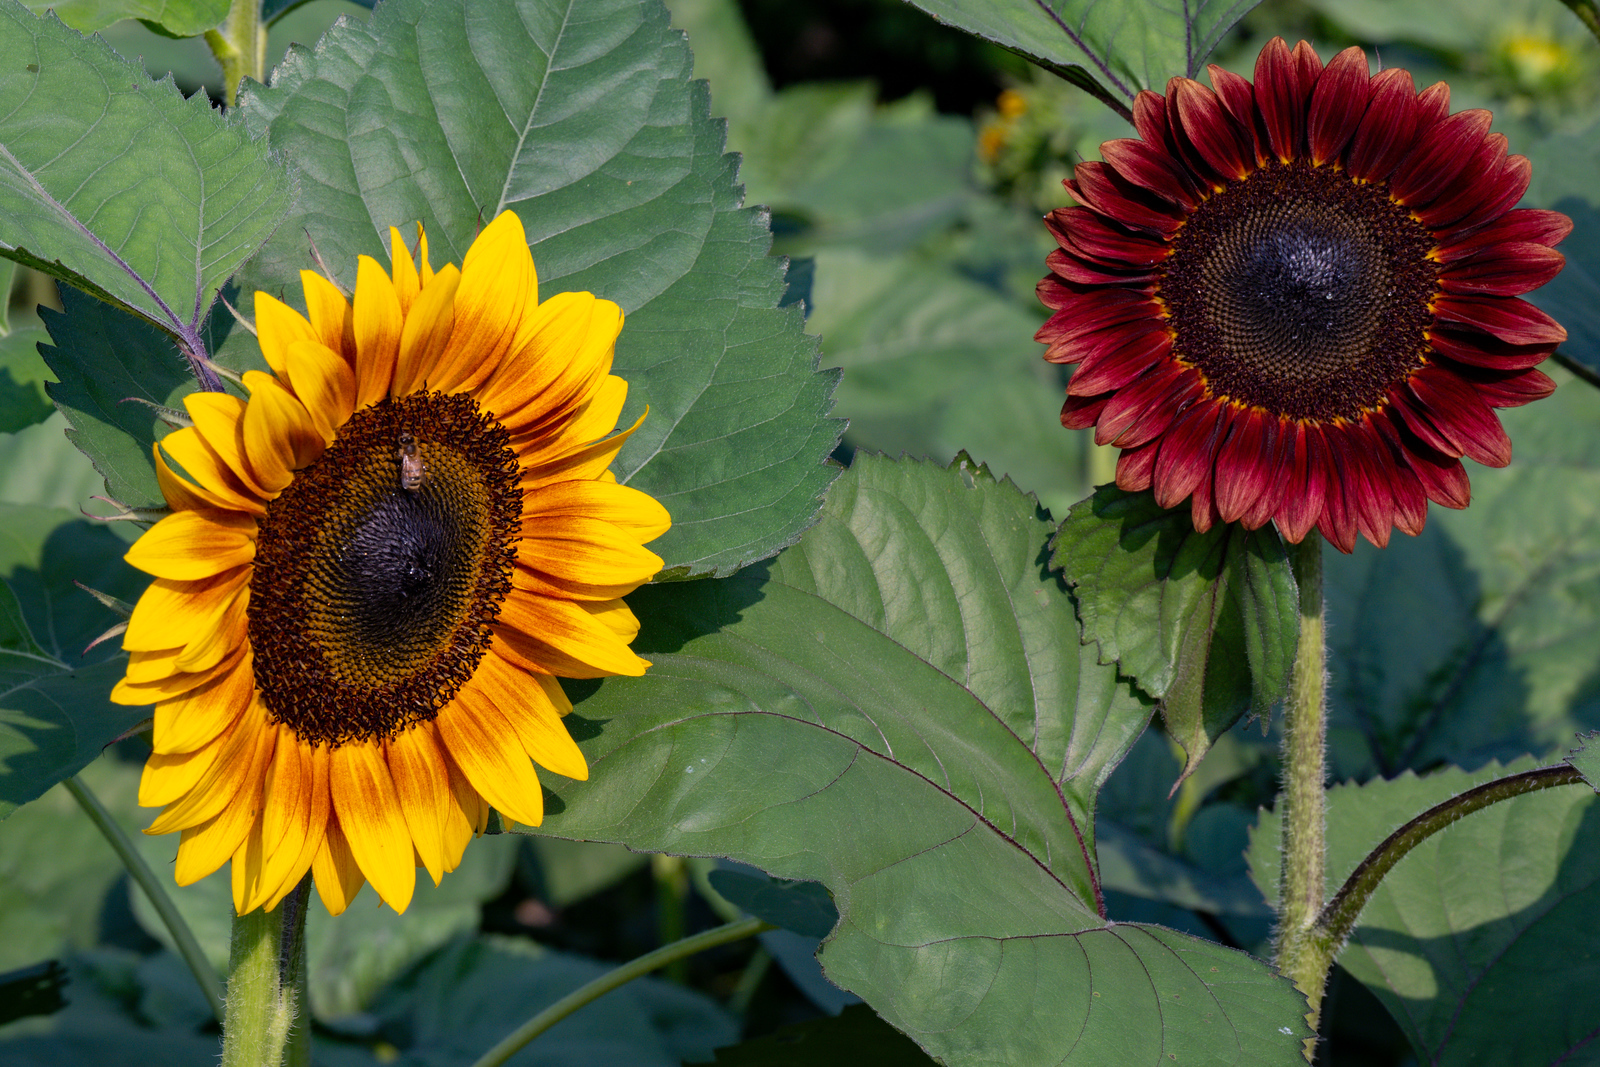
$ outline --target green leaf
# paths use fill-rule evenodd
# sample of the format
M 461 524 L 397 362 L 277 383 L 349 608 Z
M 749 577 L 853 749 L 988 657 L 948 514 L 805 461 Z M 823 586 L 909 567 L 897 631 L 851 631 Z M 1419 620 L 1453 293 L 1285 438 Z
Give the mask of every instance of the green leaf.
M 1581 746 L 1566 757 L 1564 761 L 1580 772 L 1587 784 L 1600 793 L 1600 763 L 1600 746 L 1595 745 L 1596 738 L 1600 738 L 1600 732 L 1591 732 L 1580 737 Z
M 370 1010 L 385 1036 L 393 1035 L 409 1063 L 432 1067 L 468 1063 L 538 1011 L 610 969 L 599 961 L 553 952 L 521 939 L 489 936 L 455 941 L 434 954 L 384 992 Z M 725 1012 L 703 995 L 665 981 L 646 978 L 628 984 L 580 1010 L 539 1039 L 531 1052 L 518 1057 L 524 1062 L 555 1064 L 624 1063 L 632 1067 L 676 1067 L 686 1060 L 707 1060 L 716 1046 L 736 1039 L 737 1025 Z
M 282 218 L 289 200 L 288 177 L 268 158 L 266 145 L 250 141 L 242 123 L 214 112 L 203 93 L 185 101 L 170 80 L 157 83 L 98 39 L 81 37 L 51 17 L 36 18 L 14 0 L 0 0 L 0 52 L 8 57 L 0 83 L 0 252 L 117 304 L 191 343 L 220 286 L 266 239 Z
M 67 26 L 87 35 L 124 19 L 139 19 L 167 36 L 178 37 L 196 36 L 220 25 L 228 11 L 228 0 L 68 0 L 64 2 L 25 0 L 25 6 L 41 17 L 50 10 Z
M 89 497 L 105 493 L 105 483 L 88 457 L 78 450 L 69 438 L 70 425 L 59 411 L 53 411 L 46 420 L 13 434 L 0 435 L 0 502 L 105 512 L 112 510 L 103 504 L 90 504 Z
M 1553 280 L 1529 294 L 1526 298 L 1557 319 L 1568 331 L 1568 341 L 1561 346 L 1561 352 L 1600 374 L 1600 196 L 1589 179 L 1600 162 L 1600 124 L 1580 131 L 1556 133 L 1530 147 L 1526 153 L 1532 163 L 1532 176 L 1526 200 L 1529 205 L 1559 210 L 1572 218 L 1574 229 L 1558 248 L 1568 258 L 1565 267 Z
M 0 819 L 89 763 L 111 742 L 147 716 L 147 710 L 110 705 L 107 696 L 125 666 L 118 652 L 103 645 L 85 658 L 84 648 L 117 619 L 73 584 L 74 580 L 131 600 L 146 582 L 119 558 L 127 546 L 108 530 L 93 527 L 67 511 L 0 504 Z
M 1166 1052 L 1243 1064 L 1294 1064 L 1304 1032 L 1302 998 L 1263 964 L 1241 953 L 1156 927 L 1107 923 L 1100 912 L 1087 818 L 1096 787 L 1140 732 L 1149 709 L 1115 673 L 1078 645 L 1069 596 L 1044 566 L 1050 525 L 1032 500 L 978 470 L 862 458 L 835 487 L 819 524 L 762 575 L 756 568 L 732 579 L 643 589 L 629 600 L 645 624 L 636 645 L 655 664 L 642 679 L 606 679 L 570 719 L 592 767 L 589 782 L 556 785 L 543 833 L 623 842 L 634 848 L 735 858 L 781 878 L 821 881 L 842 917 L 820 954 L 826 973 L 947 1064 L 1144 1062 Z
M 47 339 L 43 329 L 30 327 L 20 329 L 0 337 L 0 433 L 12 433 L 43 421 L 54 411 L 44 387 L 49 372 L 38 352 L 38 343 Z
M 1339 963 L 1380 997 L 1412 1042 L 1420 1061 L 1445 1067 L 1468 1064 L 1585 1062 L 1591 1035 L 1600 1024 L 1600 972 L 1588 947 L 1600 940 L 1600 823 L 1592 790 L 1562 786 L 1515 797 L 1469 815 L 1419 844 L 1390 871 L 1367 905 Z M 1471 773 L 1452 768 L 1419 779 L 1409 772 L 1394 780 L 1335 787 L 1328 792 L 1328 869 L 1330 890 L 1338 887 L 1365 855 L 1393 831 L 1420 812 L 1473 786 L 1534 765 L 1531 759 L 1505 768 L 1493 763 Z M 1264 814 L 1253 836 L 1250 862 L 1258 884 L 1276 887 L 1278 825 L 1275 815 Z M 1552 994 L 1551 973 L 1558 974 L 1559 994 Z
M 1472 469 L 1473 502 L 1464 512 L 1430 509 L 1427 527 L 1418 538 L 1396 536 L 1385 551 L 1360 545 L 1352 556 L 1325 553 L 1329 648 L 1330 743 L 1334 778 L 1362 778 L 1456 762 L 1468 765 L 1535 752 L 1564 754 L 1574 733 L 1600 722 L 1600 689 L 1595 686 L 1595 650 L 1600 647 L 1600 428 L 1600 394 L 1556 369 L 1561 386 L 1549 400 L 1498 413 L 1515 445 L 1512 463 L 1504 469 Z
M 1218 524 L 1203 534 L 1194 530 L 1188 507 L 1162 510 L 1149 492 L 1129 493 L 1108 484 L 1071 510 L 1054 542 L 1051 566 L 1059 567 L 1076 592 L 1085 641 L 1098 644 L 1100 661 L 1112 663 L 1160 701 L 1169 733 L 1183 745 L 1189 759 L 1180 780 L 1194 771 L 1214 741 L 1246 712 L 1265 716 L 1288 689 L 1298 637 L 1298 596 L 1284 546 L 1271 526 L 1250 532 L 1235 524 Z
M 929 1067 L 933 1062 L 909 1039 L 884 1022 L 867 1007 L 854 1004 L 838 1014 L 783 1027 L 771 1034 L 735 1045 L 716 1049 L 715 1067 L 837 1067 L 842 1064 L 870 1064 L 874 1067 Z
M 1179 4 L 1164 0 L 1132 0 L 1114 5 L 1080 0 L 910 0 L 938 20 L 1012 50 L 1100 96 L 1128 104 L 1139 89 L 1163 89 L 1168 78 L 1181 75 L 1196 77 L 1221 40 L 1259 0 L 1196 0 Z
M 837 469 L 823 465 L 843 426 L 826 417 L 836 375 L 816 371 L 815 340 L 803 335 L 801 309 L 776 307 L 784 293 L 783 263 L 770 257 L 765 213 L 741 207 L 733 157 L 723 155 L 723 124 L 711 120 L 705 87 L 689 81 L 690 53 L 660 5 L 606 0 L 576 7 L 544 0 L 489 5 L 403 0 L 376 8 L 370 23 L 335 26 L 314 53 L 296 49 L 278 70 L 273 88 L 252 87 L 241 109 L 300 174 L 297 212 L 246 273 L 242 284 L 299 299 L 298 271 L 310 265 L 306 233 L 346 285 L 354 281 L 357 253 L 387 256 L 387 227 L 425 223 L 435 261 L 459 262 L 480 226 L 506 208 L 518 212 L 530 237 L 543 293 L 585 289 L 621 304 L 629 318 L 617 345 L 616 371 L 631 383 L 627 423 L 648 406 L 651 413 L 618 458 L 617 478 L 660 498 L 674 517 L 673 529 L 652 545 L 672 577 L 729 572 L 793 543 L 810 521 Z M 230 358 L 252 359 L 243 336 Z
M 838 913 L 825 889 L 814 882 L 792 882 L 748 875 L 729 870 L 715 870 L 709 873 L 710 884 L 720 895 L 749 914 L 777 926 L 814 938 L 824 938 L 832 931 L 838 920 Z
M 158 329 L 116 309 L 69 290 L 62 293 L 64 312 L 41 309 L 53 346 L 45 346 L 41 352 L 59 381 L 48 386 L 50 394 L 71 425 L 67 436 L 96 465 L 111 497 L 130 507 L 164 507 L 152 460 L 152 444 L 168 430 L 151 405 L 181 408 L 180 398 L 196 384 L 166 336 Z

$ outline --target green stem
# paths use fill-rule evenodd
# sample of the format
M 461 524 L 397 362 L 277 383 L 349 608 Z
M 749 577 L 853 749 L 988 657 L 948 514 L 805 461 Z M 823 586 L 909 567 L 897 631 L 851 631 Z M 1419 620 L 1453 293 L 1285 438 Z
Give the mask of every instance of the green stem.
M 1315 924 L 1325 901 L 1325 805 L 1326 679 L 1321 536 L 1314 531 L 1292 550 L 1292 562 L 1299 589 L 1300 630 L 1291 693 L 1285 708 L 1283 751 L 1283 790 L 1280 802 L 1283 831 L 1283 865 L 1278 918 L 1276 965 L 1308 999 L 1308 1023 L 1316 1030 L 1332 954 L 1316 935 Z M 1307 1041 L 1306 1056 L 1310 1061 L 1315 1045 L 1315 1037 Z
M 1585 784 L 1582 775 L 1573 767 L 1563 764 L 1512 775 L 1477 786 L 1439 804 L 1416 817 L 1389 836 L 1363 860 L 1321 912 L 1314 930 L 1316 939 L 1329 945 L 1331 954 L 1336 954 L 1350 935 L 1363 908 L 1385 875 L 1410 851 L 1423 841 L 1467 815 L 1497 802 L 1527 793 L 1564 785 Z
M 689 877 L 683 857 L 657 854 L 652 857 L 652 871 L 656 886 L 658 931 L 658 939 L 663 945 L 681 941 L 687 928 L 687 909 L 689 885 Z M 687 982 L 687 958 L 678 958 L 665 968 L 665 977 L 681 984 Z
M 191 970 L 215 1017 L 220 1021 L 223 1017 L 222 986 L 218 975 L 205 956 L 192 932 L 180 914 L 165 887 L 138 852 L 130 836 L 115 820 L 87 786 L 74 775 L 62 783 L 114 849 L 132 878 L 141 888 L 172 936 L 177 950 Z
M 228 13 L 219 27 L 205 32 L 205 39 L 222 69 L 226 105 L 231 108 L 235 105 L 241 80 L 248 76 L 259 82 L 264 80 L 266 29 L 260 18 L 260 0 L 232 0 Z
M 1600 12 L 1594 0 L 1562 0 L 1596 37 L 1600 39 Z
M 664 946 L 617 968 L 583 986 L 537 1014 L 478 1059 L 472 1067 L 498 1067 L 536 1037 L 579 1009 L 624 984 L 670 963 L 723 944 L 753 936 L 774 927 L 757 918 L 748 918 L 715 928 Z
M 285 1062 L 285 1052 L 297 1013 L 298 971 L 303 969 L 306 880 L 271 912 L 260 909 L 234 917 L 221 1067 L 276 1067 Z M 308 1059 L 308 1051 L 303 1046 L 298 1053 Z

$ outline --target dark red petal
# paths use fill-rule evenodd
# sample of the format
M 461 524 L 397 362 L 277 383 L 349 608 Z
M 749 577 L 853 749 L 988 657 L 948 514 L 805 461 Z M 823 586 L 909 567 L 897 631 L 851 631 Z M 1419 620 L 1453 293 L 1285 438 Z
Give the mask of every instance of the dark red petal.
M 1407 384 L 1420 409 L 1434 429 L 1453 446 L 1453 450 L 1487 466 L 1502 467 L 1510 463 L 1511 443 L 1496 415 L 1473 387 L 1451 372 L 1429 365 L 1412 375 Z
M 1418 478 L 1428 499 L 1447 507 L 1458 509 L 1466 507 L 1470 501 L 1470 484 L 1464 468 L 1457 457 L 1429 446 L 1410 430 L 1420 417 L 1403 412 L 1393 403 L 1383 411 L 1389 418 L 1389 424 L 1397 434 L 1408 464 Z
M 1073 430 L 1086 429 L 1094 425 L 1101 412 L 1110 398 L 1109 394 L 1096 397 L 1068 396 L 1062 408 L 1060 417 L 1063 427 Z
M 1434 230 L 1441 229 L 1479 211 L 1487 198 L 1493 200 L 1492 191 L 1495 187 L 1490 176 L 1503 172 L 1508 142 L 1504 134 L 1492 133 L 1485 137 L 1476 150 L 1463 163 L 1449 184 L 1440 190 L 1432 203 L 1417 207 L 1416 214 L 1425 226 Z
M 1539 370 L 1527 370 L 1517 373 L 1499 373 L 1487 372 L 1477 368 L 1466 368 L 1462 375 L 1473 387 L 1481 398 L 1492 407 L 1500 408 L 1521 406 L 1548 396 L 1556 390 L 1556 382 Z
M 1268 158 L 1264 141 L 1257 134 L 1258 123 L 1251 84 L 1240 76 L 1213 64 L 1207 68 L 1212 88 L 1241 131 L 1245 132 L 1251 144 L 1254 164 L 1253 169 Z
M 1520 298 L 1483 297 L 1442 294 L 1432 302 L 1437 320 L 1459 323 L 1482 330 L 1504 341 L 1514 344 L 1544 344 L 1557 345 L 1567 340 L 1566 330 L 1547 314 Z
M 1176 79 L 1173 94 L 1177 117 L 1189 142 L 1211 169 L 1223 178 L 1238 180 L 1245 178 L 1254 170 L 1254 154 L 1253 139 L 1232 117 L 1215 94 L 1197 82 L 1186 79 Z
M 1370 93 L 1367 57 L 1359 47 L 1342 50 L 1324 69 L 1311 94 L 1307 123 L 1308 150 L 1314 164 L 1321 165 L 1338 158 L 1354 133 L 1366 109 Z
M 1233 431 L 1218 449 L 1214 482 L 1214 496 L 1217 510 L 1222 522 L 1235 522 L 1251 512 L 1260 511 L 1261 498 L 1273 494 L 1278 487 L 1275 482 L 1278 453 L 1277 440 L 1279 423 L 1277 417 L 1246 409 L 1237 413 Z M 1249 528 L 1259 527 L 1265 520 L 1264 516 L 1254 527 L 1244 524 Z M 1271 508 L 1265 508 L 1265 514 L 1270 516 Z
M 1292 55 L 1304 93 L 1305 98 L 1309 98 L 1311 91 L 1324 69 L 1320 57 L 1309 42 L 1301 40 L 1294 49 Z
M 1109 309 L 1132 306 L 1158 308 L 1145 293 L 1122 288 L 1088 287 L 1069 284 L 1046 277 L 1038 286 L 1040 298 L 1047 306 L 1066 314 L 1068 324 L 1075 317 L 1102 314 Z
M 1414 148 L 1418 116 L 1417 94 L 1410 73 L 1400 68 L 1389 68 L 1372 78 L 1370 89 L 1371 99 L 1351 142 L 1347 155 L 1347 170 L 1353 177 L 1374 181 L 1388 178 L 1407 153 Z
M 1389 396 L 1390 403 L 1385 410 L 1389 412 L 1392 421 L 1403 427 L 1424 446 L 1450 458 L 1458 457 L 1462 452 L 1455 447 L 1450 438 L 1440 432 L 1426 415 L 1424 405 L 1414 396 L 1404 382 L 1391 389 Z
M 1133 124 L 1137 133 L 1142 140 L 1153 147 L 1166 148 L 1170 138 L 1170 131 L 1166 98 L 1150 90 L 1142 90 L 1135 98 L 1132 110 Z
M 1483 180 L 1484 199 L 1461 219 L 1437 230 L 1435 238 L 1440 247 L 1460 241 L 1504 216 L 1525 194 L 1531 179 L 1531 164 L 1525 156 L 1511 155 L 1506 158 L 1498 175 Z
M 1287 441 L 1286 476 L 1281 501 L 1273 517 L 1282 535 L 1294 544 L 1300 542 L 1315 524 L 1322 510 L 1326 487 L 1326 471 L 1321 455 L 1323 447 L 1320 432 L 1302 423 L 1289 426 L 1285 435 Z
M 1436 255 L 1439 262 L 1446 265 L 1483 251 L 1500 242 L 1529 242 L 1551 247 L 1559 243 L 1572 231 L 1572 220 L 1560 212 L 1542 209 L 1518 208 L 1491 222 L 1477 228 L 1459 240 L 1438 249 Z
M 1268 417 L 1269 454 L 1264 461 L 1266 488 L 1239 519 L 1246 528 L 1255 529 L 1269 522 L 1279 510 L 1285 493 L 1293 488 L 1292 482 L 1296 428 L 1294 424 L 1285 420 Z
M 1337 427 L 1314 427 L 1309 427 L 1308 442 L 1312 444 L 1312 456 L 1320 459 L 1324 472 L 1324 491 L 1322 511 L 1317 520 L 1317 527 L 1332 545 L 1347 554 L 1352 552 L 1359 532 L 1356 475 L 1345 462 L 1347 455 L 1335 442 L 1343 443 L 1342 430 Z
M 1441 287 L 1447 291 L 1462 293 L 1478 293 L 1499 296 L 1515 296 L 1532 291 L 1554 278 L 1565 264 L 1565 256 L 1544 245 L 1530 242 L 1503 242 L 1450 265 L 1440 276 Z
M 1065 183 L 1069 193 L 1083 205 L 1106 217 L 1114 218 L 1124 225 L 1145 230 L 1165 238 L 1176 232 L 1184 216 L 1182 211 L 1154 197 L 1118 174 L 1105 163 L 1087 162 L 1076 165 L 1073 179 Z
M 1213 466 L 1217 431 L 1224 407 L 1213 401 L 1203 401 L 1192 406 L 1178 418 L 1162 437 L 1153 483 L 1156 502 L 1163 508 L 1174 508 L 1193 494 L 1203 480 L 1209 482 Z
M 1163 332 L 1151 331 L 1115 349 L 1091 359 L 1085 358 L 1073 374 L 1068 384 L 1068 393 L 1075 395 L 1097 395 L 1122 388 L 1139 375 L 1147 371 L 1159 360 L 1165 360 L 1171 353 L 1171 338 Z
M 1358 532 L 1379 548 L 1387 546 L 1395 502 L 1386 480 L 1375 469 L 1373 452 L 1382 445 L 1363 433 L 1364 422 L 1359 421 L 1328 429 L 1326 434 L 1337 468 L 1343 475 L 1341 479 L 1345 502 L 1351 510 Z
M 1180 413 L 1200 395 L 1202 388 L 1195 372 L 1175 362 L 1169 362 L 1118 391 L 1106 408 L 1097 427 L 1096 442 L 1126 448 L 1138 447 L 1162 434 Z
M 1389 477 L 1396 507 L 1393 521 L 1397 527 L 1413 536 L 1420 534 L 1426 522 L 1427 494 L 1422 481 L 1412 466 L 1410 452 L 1403 442 L 1400 432 L 1390 420 L 1387 408 L 1368 417 L 1371 428 L 1380 439 L 1385 449 L 1383 456 L 1385 474 Z
M 1159 442 L 1152 442 L 1136 448 L 1123 451 L 1118 458 L 1115 480 L 1118 487 L 1128 492 L 1137 492 L 1150 488 L 1159 447 Z
M 1156 196 L 1191 210 L 1200 203 L 1199 191 L 1190 178 L 1159 148 L 1136 139 L 1118 139 L 1101 144 L 1101 154 L 1106 163 L 1127 180 Z
M 1465 170 L 1475 160 L 1487 137 L 1492 117 L 1488 110 L 1468 109 L 1430 126 L 1421 127 L 1415 148 L 1405 156 L 1391 180 L 1391 194 L 1398 203 L 1409 206 L 1426 206 L 1432 204 Z
M 1428 332 L 1427 340 L 1435 352 L 1456 362 L 1502 371 L 1519 370 L 1535 366 L 1551 355 L 1551 345 L 1511 345 L 1484 334 L 1455 331 L 1437 327 Z
M 1316 76 L 1307 81 L 1302 80 L 1302 71 L 1282 37 L 1274 37 L 1263 49 L 1256 62 L 1254 91 L 1256 107 L 1261 117 L 1270 150 L 1280 161 L 1286 163 L 1299 156 L 1302 150 L 1305 118 L 1305 105 Z
M 1092 258 L 1106 265 L 1125 269 L 1150 267 L 1166 259 L 1171 249 L 1165 242 L 1142 235 L 1131 234 L 1106 222 L 1102 217 L 1086 208 L 1068 207 L 1055 210 L 1047 218 L 1047 226 L 1068 249 Z
M 1100 264 L 1062 249 L 1057 249 L 1046 257 L 1046 264 L 1057 276 L 1065 281 L 1089 285 L 1141 285 L 1154 281 L 1159 275 L 1158 271 L 1117 269 Z
M 1445 119 L 1449 112 L 1450 93 L 1448 85 L 1443 82 L 1438 82 L 1421 92 L 1418 97 L 1418 115 L 1419 129 L 1424 129 Z

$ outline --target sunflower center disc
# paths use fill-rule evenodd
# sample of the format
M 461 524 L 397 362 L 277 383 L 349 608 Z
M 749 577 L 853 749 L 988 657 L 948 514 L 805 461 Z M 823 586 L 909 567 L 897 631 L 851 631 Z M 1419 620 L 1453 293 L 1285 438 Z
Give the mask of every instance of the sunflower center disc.
M 1319 420 L 1349 419 L 1382 404 L 1390 387 L 1414 369 L 1424 352 L 1438 270 L 1426 256 L 1434 244 L 1426 229 L 1390 198 L 1383 184 L 1356 184 L 1342 172 L 1301 162 L 1262 170 L 1220 192 L 1197 209 L 1176 240 L 1159 288 L 1173 322 L 1176 352 L 1201 370 L 1214 394 L 1288 418 Z
M 340 428 L 333 445 L 270 504 L 260 527 L 248 616 L 257 685 L 271 714 L 308 741 L 333 744 L 391 736 L 414 722 L 432 719 L 472 674 L 491 641 L 490 627 L 507 592 L 521 519 L 520 468 L 506 431 L 467 396 L 420 393 L 366 407 Z

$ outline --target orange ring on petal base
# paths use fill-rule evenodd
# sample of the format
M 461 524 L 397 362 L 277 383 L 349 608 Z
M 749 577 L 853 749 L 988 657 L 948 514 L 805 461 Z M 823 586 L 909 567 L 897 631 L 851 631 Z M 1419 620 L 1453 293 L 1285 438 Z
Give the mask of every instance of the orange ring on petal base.
M 1363 52 L 1347 48 L 1325 67 L 1311 47 L 1274 38 L 1258 56 L 1254 82 L 1211 66 L 1211 90 L 1185 77 L 1172 79 L 1164 95 L 1142 91 L 1133 105 L 1137 137 L 1105 143 L 1102 162 L 1081 163 L 1066 187 L 1079 205 L 1056 210 L 1045 219 L 1058 244 L 1037 293 L 1053 313 L 1036 335 L 1051 362 L 1075 365 L 1060 419 L 1068 429 L 1094 428 L 1097 443 L 1120 448 L 1116 484 L 1129 492 L 1150 489 L 1164 508 L 1189 502 L 1196 529 L 1236 520 L 1253 529 L 1271 521 L 1294 543 L 1316 528 L 1341 551 L 1351 552 L 1359 535 L 1382 547 L 1395 527 L 1414 535 L 1423 528 L 1428 501 L 1459 509 L 1471 498 L 1462 456 L 1496 467 L 1510 462 L 1510 443 L 1493 411 L 1548 396 L 1555 384 L 1535 367 L 1567 336 L 1561 326 L 1519 297 L 1551 279 L 1565 263 L 1554 247 L 1571 229 L 1570 219 L 1553 211 L 1513 208 L 1530 181 L 1527 159 L 1511 155 L 1482 110 L 1448 114 L 1448 89 L 1441 83 L 1419 94 L 1403 69 L 1370 76 Z
M 593 677 L 648 666 L 626 648 L 632 637 L 592 622 L 575 637 L 519 631 L 522 620 L 556 616 L 586 621 L 656 574 L 663 561 L 643 547 L 671 525 L 659 502 L 610 478 L 608 465 L 632 429 L 614 434 L 627 386 L 610 372 L 622 311 L 588 294 L 563 294 L 542 304 L 522 223 L 508 211 L 484 228 L 460 268 L 431 269 L 422 232 L 415 256 L 392 229 L 392 273 L 363 256 L 353 302 L 322 276 L 303 272 L 310 320 L 265 293 L 256 296 L 258 338 L 274 374 L 247 374 L 248 401 L 202 393 L 185 399 L 197 426 L 177 432 L 156 457 L 171 514 L 144 535 L 126 558 L 156 578 L 136 609 L 128 674 L 112 695 L 121 704 L 156 703 L 154 751 L 144 771 L 140 796 L 164 808 L 152 830 L 182 832 L 177 868 L 188 883 L 232 860 L 236 910 L 274 907 L 310 871 L 329 911 L 340 913 L 366 881 L 399 912 L 411 901 L 418 862 L 436 882 L 455 866 L 496 800 L 510 820 L 537 821 L 543 804 L 532 760 L 571 777 L 588 771 L 559 716 L 571 708 L 553 675 Z

